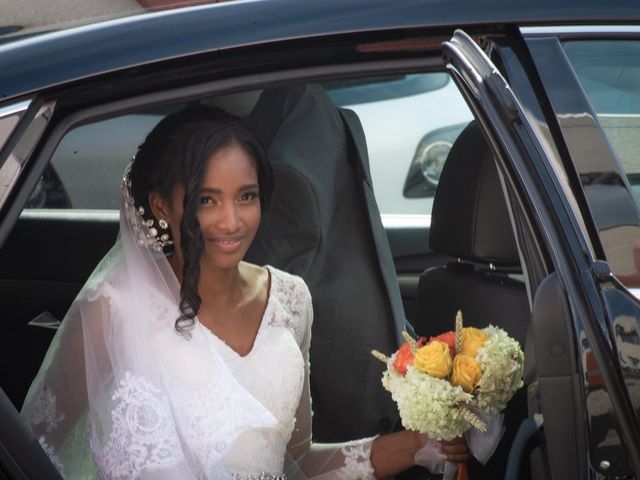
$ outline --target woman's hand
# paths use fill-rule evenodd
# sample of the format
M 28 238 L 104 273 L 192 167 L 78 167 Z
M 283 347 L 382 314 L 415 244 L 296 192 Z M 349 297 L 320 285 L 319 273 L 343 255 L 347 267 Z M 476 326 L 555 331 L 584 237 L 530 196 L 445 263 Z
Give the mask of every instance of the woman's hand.
M 420 438 L 422 445 L 414 455 L 414 460 L 416 465 L 420 465 L 425 467 L 433 473 L 442 473 L 445 462 L 460 463 L 465 463 L 471 459 L 471 455 L 465 438 L 461 437 L 448 441 L 436 441 L 421 434 Z
M 463 463 L 469 461 L 471 457 L 468 445 L 465 437 L 459 437 L 449 441 L 442 441 L 440 450 L 442 454 L 447 461 L 458 463 Z

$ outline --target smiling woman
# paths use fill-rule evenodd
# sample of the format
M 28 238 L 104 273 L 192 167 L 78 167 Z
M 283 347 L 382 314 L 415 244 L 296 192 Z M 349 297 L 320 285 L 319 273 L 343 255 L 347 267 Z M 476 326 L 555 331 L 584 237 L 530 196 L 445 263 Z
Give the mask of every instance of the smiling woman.
M 217 152 L 210 160 L 205 173 L 201 195 L 201 206 L 198 213 L 198 219 L 205 241 L 205 259 L 210 259 L 212 268 L 217 262 L 213 259 L 218 251 L 224 254 L 237 256 L 243 258 L 256 233 L 260 220 L 259 187 L 254 161 L 242 147 L 235 145 Z

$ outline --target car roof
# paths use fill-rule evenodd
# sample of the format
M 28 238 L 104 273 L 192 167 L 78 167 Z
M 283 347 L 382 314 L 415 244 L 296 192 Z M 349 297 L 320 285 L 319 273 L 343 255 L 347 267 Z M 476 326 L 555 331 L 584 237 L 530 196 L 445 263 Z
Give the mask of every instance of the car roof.
M 587 23 L 591 24 L 640 22 L 640 4 L 632 4 L 626 0 L 564 0 L 560 2 L 553 0 L 484 0 L 324 0 L 320 2 L 293 0 L 244 0 L 142 14 L 43 34 L 0 45 L 0 101 L 17 97 L 57 85 L 122 69 L 180 57 L 191 54 L 210 52 L 235 47 L 292 39 L 377 30 L 406 29 L 429 26 L 442 27 L 507 24 L 528 25 Z

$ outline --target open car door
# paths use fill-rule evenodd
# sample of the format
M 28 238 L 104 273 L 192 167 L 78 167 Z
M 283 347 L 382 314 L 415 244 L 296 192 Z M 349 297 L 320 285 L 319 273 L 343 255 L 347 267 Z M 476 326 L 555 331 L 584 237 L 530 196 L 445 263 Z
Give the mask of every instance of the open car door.
M 444 62 L 481 125 L 498 161 L 504 192 L 510 205 L 510 213 L 532 302 L 532 318 L 525 351 L 525 379 L 529 404 L 529 422 L 535 425 L 523 441 L 515 441 L 506 477 L 520 478 L 531 456 L 532 478 L 587 478 L 595 472 L 622 478 L 640 474 L 640 430 L 637 417 L 638 399 L 633 397 L 639 380 L 625 372 L 613 333 L 615 318 L 623 313 L 637 325 L 640 314 L 638 304 L 623 291 L 611 272 L 600 247 L 590 242 L 588 213 L 580 209 L 563 165 L 558 162 L 548 137 L 542 138 L 508 83 L 482 49 L 465 32 L 457 31 L 450 41 L 443 43 Z M 542 441 L 532 457 L 528 444 L 535 436 Z M 594 370 L 598 371 L 598 386 L 592 383 Z M 606 431 L 606 440 L 593 437 Z M 495 46 L 488 40 L 485 51 Z

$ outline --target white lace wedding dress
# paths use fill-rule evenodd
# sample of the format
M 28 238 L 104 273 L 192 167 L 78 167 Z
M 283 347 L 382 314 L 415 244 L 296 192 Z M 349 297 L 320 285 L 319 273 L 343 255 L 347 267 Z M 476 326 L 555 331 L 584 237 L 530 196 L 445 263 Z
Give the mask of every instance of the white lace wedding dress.
M 259 479 L 282 478 L 373 479 L 373 470 L 369 458 L 372 439 L 340 445 L 324 446 L 311 443 L 311 406 L 309 390 L 309 350 L 312 314 L 310 294 L 303 280 L 268 266 L 271 282 L 267 306 L 252 349 L 246 356 L 240 356 L 198 321 L 188 339 L 176 334 L 172 321 L 161 327 L 162 320 L 175 318 L 176 304 L 152 289 L 147 292 L 153 320 L 147 332 L 136 332 L 124 325 L 119 312 L 128 312 L 125 283 L 131 279 L 110 275 L 102 282 L 85 290 L 84 301 L 77 309 L 81 314 L 65 319 L 69 324 L 55 345 L 71 347 L 70 337 L 83 344 L 88 386 L 79 389 L 65 378 L 64 369 L 54 369 L 50 366 L 61 361 L 72 369 L 73 350 L 61 355 L 63 348 L 52 348 L 40 374 L 30 391 L 23 413 L 43 447 L 66 478 L 155 478 Z M 121 354 L 130 335 L 141 342 L 137 349 L 146 351 L 146 355 Z M 93 386 L 90 371 L 102 372 L 106 369 L 113 377 Z M 112 365 L 121 359 L 140 360 L 140 365 Z M 83 334 L 73 333 L 74 320 L 80 316 Z M 88 396 L 90 407 L 87 415 L 81 400 L 82 396 Z M 96 315 L 109 317 L 115 326 L 95 319 Z M 92 358 L 87 358 L 87 350 L 92 342 Z M 94 345 L 100 336 L 105 345 Z M 152 361 L 150 371 L 144 364 Z M 109 341 L 114 334 L 118 342 Z

